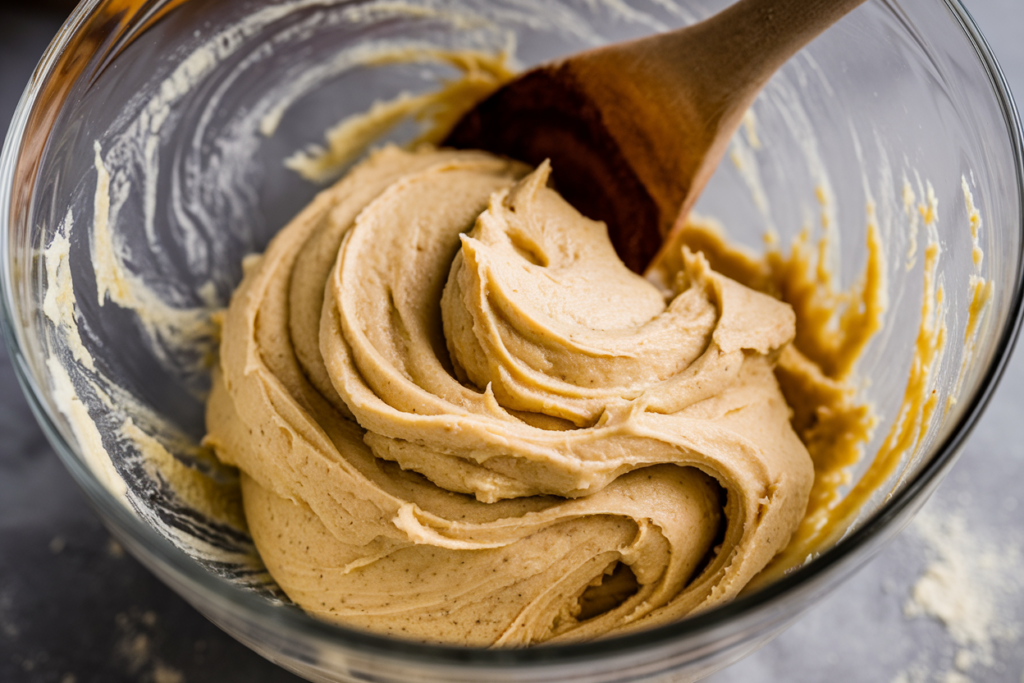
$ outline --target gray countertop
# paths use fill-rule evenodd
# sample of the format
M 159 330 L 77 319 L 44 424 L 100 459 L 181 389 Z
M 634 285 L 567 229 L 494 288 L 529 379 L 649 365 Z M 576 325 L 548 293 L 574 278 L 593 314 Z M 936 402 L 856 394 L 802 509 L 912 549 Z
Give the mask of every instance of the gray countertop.
M 784 681 L 798 683 L 838 680 L 850 683 L 961 683 L 968 681 L 1024 683 L 1024 499 L 1017 487 L 1024 477 L 1024 353 L 1013 357 L 1000 387 L 953 470 L 916 522 L 882 553 L 769 646 L 708 680 L 715 683 Z M 299 680 L 252 653 L 213 626 L 114 544 L 45 440 L 19 390 L 7 353 L 0 347 L 0 591 L 0 682 L 73 683 L 132 681 L 178 683 Z M 61 23 L 60 15 L 16 12 L 0 8 L 0 121 L 8 121 L 35 62 Z M 1015 93 L 1024 93 L 1024 3 L 1019 0 L 969 0 L 965 2 L 992 46 Z M 921 613 L 920 604 L 931 605 L 931 613 Z

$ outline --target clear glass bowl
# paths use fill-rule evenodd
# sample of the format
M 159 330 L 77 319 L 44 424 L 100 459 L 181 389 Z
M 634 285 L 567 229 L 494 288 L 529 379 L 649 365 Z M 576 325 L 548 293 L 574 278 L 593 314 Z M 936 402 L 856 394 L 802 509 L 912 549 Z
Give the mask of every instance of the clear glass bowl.
M 889 302 L 885 329 L 868 347 L 857 368 L 881 420 L 863 463 L 879 449 L 900 405 L 921 317 L 923 228 L 915 266 L 905 267 L 911 242 L 902 186 L 935 188 L 947 343 L 930 385 L 944 408 L 926 422 L 922 437 L 842 539 L 784 577 L 721 607 L 668 626 L 599 642 L 508 651 L 414 644 L 322 623 L 287 603 L 264 575 L 247 535 L 210 521 L 183 501 L 120 428 L 128 418 L 180 461 L 208 470 L 228 487 L 231 478 L 194 455 L 203 429 L 204 356 L 216 342 L 159 318 L 185 318 L 225 304 L 241 275 L 241 257 L 262 247 L 318 190 L 282 165 L 287 155 L 321 140 L 326 127 L 384 97 L 432 89 L 453 71 L 442 62 L 387 63 L 379 55 L 396 47 L 496 50 L 511 47 L 523 67 L 596 45 L 689 23 L 720 9 L 726 2 L 526 0 L 220 2 L 86 0 L 72 15 L 40 62 L 11 124 L 0 167 L 4 328 L 25 393 L 62 459 L 114 534 L 150 569 L 221 627 L 266 657 L 312 680 L 555 681 L 695 680 L 733 662 L 767 642 L 874 554 L 906 524 L 948 470 L 994 388 L 1015 340 L 1021 314 L 1022 216 L 1021 131 L 1009 92 L 990 51 L 964 8 L 955 1 L 869 1 L 785 66 L 754 105 L 754 116 L 701 199 L 697 212 L 721 219 L 734 240 L 758 248 L 769 229 L 787 245 L 803 227 L 828 222 L 841 281 L 849 286 L 863 267 L 869 204 L 885 240 Z M 159 302 L 98 303 L 92 260 L 98 215 L 108 212 L 115 250 L 132 276 L 156 292 Z M 46 286 L 59 276 L 51 249 L 63 234 L 76 303 L 75 316 L 93 367 L 85 368 L 46 309 Z M 965 350 L 971 275 L 992 281 L 994 294 L 972 350 Z M 974 266 L 965 182 L 982 217 L 983 266 Z M 98 159 L 109 176 L 110 208 L 97 201 Z M 104 475 L 104 451 L 109 452 L 125 490 Z M 397 142 L 412 139 L 415 127 L 405 124 L 389 134 Z M 62 371 L 78 394 L 77 405 L 58 378 Z

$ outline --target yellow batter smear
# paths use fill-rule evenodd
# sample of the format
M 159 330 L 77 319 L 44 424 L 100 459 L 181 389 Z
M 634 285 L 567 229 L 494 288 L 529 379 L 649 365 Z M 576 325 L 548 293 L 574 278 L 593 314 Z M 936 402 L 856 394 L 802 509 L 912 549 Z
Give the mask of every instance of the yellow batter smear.
M 94 144 L 94 163 L 97 174 L 96 187 L 94 198 L 94 211 L 92 241 L 93 261 L 95 270 L 98 302 L 103 306 L 108 296 L 116 303 L 126 307 L 130 306 L 132 288 L 128 281 L 129 277 L 116 255 L 116 251 L 110 231 L 109 221 L 110 205 L 110 176 L 103 161 L 100 143 L 97 140 Z
M 790 543 L 755 581 L 758 586 L 804 560 L 810 549 L 817 548 L 824 531 L 836 526 L 842 487 L 849 484 L 850 468 L 862 459 L 862 450 L 878 420 L 869 405 L 857 400 L 857 388 L 853 371 L 855 361 L 881 326 L 887 303 L 885 292 L 885 260 L 880 233 L 869 206 L 867 238 L 868 259 L 859 281 L 849 290 L 840 289 L 831 271 L 819 264 L 828 250 L 826 236 L 813 243 L 809 229 L 801 232 L 787 256 L 775 246 L 762 258 L 727 243 L 723 231 L 712 223 L 691 221 L 680 235 L 681 242 L 693 250 L 703 252 L 714 269 L 750 287 L 777 296 L 791 305 L 797 316 L 796 340 L 782 352 L 775 373 L 792 412 L 792 425 L 808 449 L 815 468 L 815 478 L 806 513 Z
M 68 236 L 72 220 L 70 211 L 41 255 L 47 275 L 47 284 L 43 305 L 43 313 L 54 325 L 55 335 L 62 340 L 77 365 L 92 371 L 95 367 L 93 358 L 82 342 L 76 316 L 76 303 L 70 267 L 70 241 Z M 104 447 L 101 435 L 85 404 L 80 398 L 71 375 L 58 355 L 51 353 L 47 363 L 54 403 L 65 417 L 78 444 L 83 458 L 102 485 L 118 500 L 124 501 L 126 487 Z
M 905 217 L 907 221 L 909 246 L 906 258 L 905 269 L 908 273 L 913 269 L 916 264 L 917 253 L 918 249 L 918 238 L 920 215 L 916 210 L 915 204 L 916 198 L 912 188 L 905 175 L 903 181 L 902 198 Z
M 43 312 L 66 338 L 68 346 L 75 361 L 91 371 L 95 368 L 93 357 L 84 346 L 79 331 L 76 316 L 76 305 L 69 260 L 70 256 L 70 242 L 67 232 L 73 220 L 70 210 L 63 223 L 52 239 L 43 256 L 48 284 L 44 297 Z
M 961 176 L 961 185 L 966 206 L 972 239 L 972 259 L 976 268 L 980 269 L 983 259 L 983 252 L 979 245 L 980 232 L 982 221 L 980 213 L 976 206 L 966 178 Z
M 815 463 L 815 480 L 805 517 L 788 545 L 749 587 L 762 586 L 821 550 L 830 547 L 847 531 L 865 505 L 904 463 L 904 476 L 918 459 L 939 399 L 933 380 L 946 344 L 944 292 L 937 275 L 941 252 L 937 233 L 938 203 L 933 187 L 927 183 L 924 200 L 919 203 L 908 182 L 904 181 L 903 199 L 911 232 L 907 266 L 912 268 L 916 255 L 916 231 L 921 221 L 930 237 L 924 253 L 924 285 L 920 324 L 906 388 L 894 422 L 870 465 L 850 490 L 851 468 L 858 463 L 878 421 L 870 405 L 858 399 L 853 366 L 872 337 L 881 329 L 886 304 L 884 247 L 874 216 L 874 206 L 868 205 L 867 261 L 858 283 L 846 292 L 839 289 L 830 270 L 823 265 L 828 249 L 827 236 L 812 244 L 809 229 L 799 235 L 788 255 L 778 249 L 776 241 L 768 240 L 769 251 L 762 259 L 727 243 L 721 230 L 712 224 L 693 220 L 679 238 L 682 243 L 705 254 L 714 269 L 755 289 L 771 293 L 792 305 L 797 315 L 796 339 L 782 354 L 775 372 L 793 413 L 793 424 Z M 977 340 L 978 329 L 993 295 L 993 283 L 977 275 L 970 276 L 970 303 L 964 337 L 962 367 L 966 369 Z M 983 262 L 978 238 L 982 220 L 964 179 L 964 197 L 970 223 L 976 269 Z M 953 405 L 963 385 L 963 369 L 945 409 Z
M 98 372 L 94 359 L 84 344 L 78 322 L 72 274 L 69 235 L 74 221 L 70 211 L 42 254 L 47 277 L 42 311 L 54 325 L 55 339 L 70 352 L 75 364 L 62 364 L 53 348 L 47 362 L 55 403 L 67 419 L 79 445 L 81 454 L 101 481 L 121 502 L 127 502 L 128 489 L 104 444 L 103 436 L 83 397 L 83 390 L 111 413 L 134 414 L 156 424 L 160 420 L 132 396 Z M 91 258 L 96 277 L 98 302 L 103 305 L 108 301 L 137 313 L 145 329 L 167 341 L 180 344 L 215 332 L 216 325 L 207 312 L 200 309 L 173 309 L 126 267 L 124 252 L 110 231 L 111 181 L 98 142 L 94 147 L 96 173 Z M 176 440 L 175 446 L 204 469 L 200 470 L 178 460 L 157 437 L 149 433 L 129 418 L 122 425 L 116 436 L 134 447 L 152 480 L 166 482 L 184 504 L 215 522 L 246 530 L 237 480 L 209 451 Z M 162 434 L 164 441 L 173 440 Z
M 156 438 L 139 427 L 129 418 L 122 426 L 120 432 L 121 437 L 131 441 L 142 455 L 142 461 L 153 480 L 163 480 L 171 486 L 178 498 L 190 508 L 204 515 L 210 520 L 242 530 L 247 529 L 241 501 L 241 493 L 236 480 L 232 479 L 226 482 L 220 482 L 198 470 L 181 462 Z M 219 463 L 208 463 L 223 468 Z
M 203 340 L 212 338 L 216 331 L 210 317 L 209 308 L 178 308 L 170 305 L 137 274 L 132 272 L 125 263 L 127 251 L 120 238 L 111 229 L 113 207 L 111 201 L 112 196 L 111 177 L 103 159 L 101 146 L 98 141 L 94 145 L 94 165 L 97 176 L 94 203 L 93 227 L 90 246 L 97 287 L 97 300 L 101 307 L 109 301 L 134 313 L 153 344 L 153 350 L 159 354 L 164 347 L 172 349 L 193 349 Z M 210 283 L 199 291 L 209 300 L 214 299 L 213 287 Z
M 962 176 L 961 185 L 967 212 L 972 241 L 972 258 L 976 273 L 971 275 L 968 282 L 969 298 L 968 317 L 964 333 L 964 344 L 961 356 L 961 364 L 954 390 L 947 399 L 945 412 L 949 411 L 956 403 L 969 369 L 969 360 L 973 357 L 981 324 L 988 310 L 990 302 L 994 294 L 994 287 L 992 281 L 981 277 L 980 273 L 984 255 L 980 245 L 980 232 L 982 225 L 982 219 L 966 178 Z
M 964 342 L 966 348 L 973 350 L 982 318 L 993 295 L 993 282 L 972 274 L 969 285 L 971 295 L 970 299 L 971 303 L 968 310 L 968 321 L 965 329 Z
M 347 166 L 364 153 L 373 142 L 381 138 L 405 120 L 412 118 L 421 123 L 421 133 L 407 146 L 411 149 L 423 144 L 438 144 L 467 111 L 499 87 L 513 78 L 514 72 L 509 65 L 509 51 L 496 54 L 475 51 L 405 48 L 385 53 L 368 62 L 369 66 L 403 63 L 431 62 L 449 65 L 460 72 L 460 78 L 443 81 L 440 89 L 416 95 L 404 91 L 392 99 L 375 102 L 368 111 L 347 117 L 325 132 L 327 147 L 316 146 L 297 152 L 285 160 L 285 165 L 311 181 L 322 183 L 337 177 Z
M 842 497 L 839 486 L 844 484 L 850 465 L 855 464 L 861 446 L 869 438 L 874 419 L 869 413 L 846 412 L 833 436 L 840 435 L 839 440 L 817 442 L 804 438 L 817 468 L 815 484 L 807 514 L 786 550 L 779 554 L 751 587 L 762 585 L 836 542 L 850 527 L 865 505 L 892 476 L 902 461 L 905 476 L 919 456 L 939 399 L 933 379 L 945 347 L 947 331 L 944 319 L 944 292 L 936 277 L 941 253 L 936 226 L 938 216 L 936 195 L 929 183 L 925 201 L 916 208 L 929 232 L 929 243 L 925 250 L 924 277 L 921 318 L 906 388 L 895 420 L 869 467 L 849 492 Z M 881 264 L 878 232 L 868 227 L 868 265 L 864 282 L 872 283 L 871 270 Z M 797 386 L 803 385 L 799 392 L 785 390 L 790 383 L 781 378 L 800 366 L 783 358 L 778 372 L 786 397 L 808 395 L 806 379 L 795 377 Z M 824 400 L 815 409 L 818 414 L 834 417 L 829 396 L 823 395 Z M 977 305 L 981 307 L 991 293 L 991 286 L 976 289 Z M 803 341 L 817 344 L 821 329 L 808 335 L 805 327 Z M 905 182 L 904 202 L 911 206 L 916 199 Z M 798 308 L 798 340 L 795 344 L 797 351 L 803 351 L 800 334 L 802 319 Z M 866 304 L 872 299 L 871 288 L 876 284 L 869 284 L 861 292 Z M 829 464 L 823 468 L 820 456 L 834 448 Z M 851 338 L 863 339 L 862 334 L 855 332 Z M 974 335 L 969 322 L 967 337 Z M 864 412 L 866 406 L 853 406 Z M 837 390 L 833 397 L 844 395 Z
M 757 123 L 756 116 L 751 108 L 743 115 L 742 124 L 748 143 L 753 150 L 762 150 L 762 144 L 757 131 Z
M 929 181 L 926 185 L 926 202 L 918 205 L 918 210 L 923 220 L 926 227 L 934 224 L 937 220 L 938 202 L 932 185 Z
M 925 290 L 922 307 L 922 321 L 917 337 L 908 381 L 896 420 L 868 469 L 852 489 L 835 504 L 815 510 L 811 509 L 787 550 L 777 557 L 772 568 L 787 569 L 802 558 L 832 545 L 844 534 L 860 512 L 862 507 L 894 473 L 904 456 L 914 457 L 928 429 L 937 401 L 937 394 L 933 387 L 932 377 L 945 344 L 946 329 L 943 319 L 943 289 L 936 286 L 936 274 L 940 251 L 939 245 L 934 242 L 926 247 L 924 270 Z M 834 501 L 840 495 L 833 489 L 831 497 Z

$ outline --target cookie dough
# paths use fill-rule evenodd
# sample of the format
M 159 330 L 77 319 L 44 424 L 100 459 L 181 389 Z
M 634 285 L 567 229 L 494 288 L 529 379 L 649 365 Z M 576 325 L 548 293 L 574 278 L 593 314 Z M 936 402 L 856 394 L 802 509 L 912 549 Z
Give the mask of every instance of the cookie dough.
M 786 545 L 805 513 L 814 475 L 811 458 L 790 424 L 791 412 L 772 370 L 796 334 L 792 307 L 713 271 L 703 254 L 682 246 L 668 296 L 620 263 L 602 225 L 583 217 L 548 186 L 548 165 L 533 169 L 480 152 L 387 147 L 375 153 L 320 195 L 274 239 L 263 256 L 252 256 L 224 319 L 220 359 L 208 405 L 206 441 L 224 462 L 240 467 L 246 517 L 258 549 L 275 580 L 304 610 L 332 621 L 417 640 L 481 646 L 519 646 L 570 639 L 588 639 L 666 623 L 732 599 Z

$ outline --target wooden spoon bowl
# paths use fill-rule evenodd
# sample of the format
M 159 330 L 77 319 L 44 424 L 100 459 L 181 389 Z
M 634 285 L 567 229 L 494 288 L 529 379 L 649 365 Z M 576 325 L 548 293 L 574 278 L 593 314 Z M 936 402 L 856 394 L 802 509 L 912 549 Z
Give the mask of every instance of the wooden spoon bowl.
M 747 109 L 773 74 L 802 47 L 865 0 L 741 0 L 708 20 L 679 30 L 588 51 L 530 71 L 495 92 L 464 116 L 447 137 L 446 146 L 483 149 L 536 165 L 550 158 L 556 185 L 563 196 L 586 216 L 606 222 L 613 243 L 627 266 L 640 273 L 658 261 L 671 232 L 688 213 L 725 152 Z

